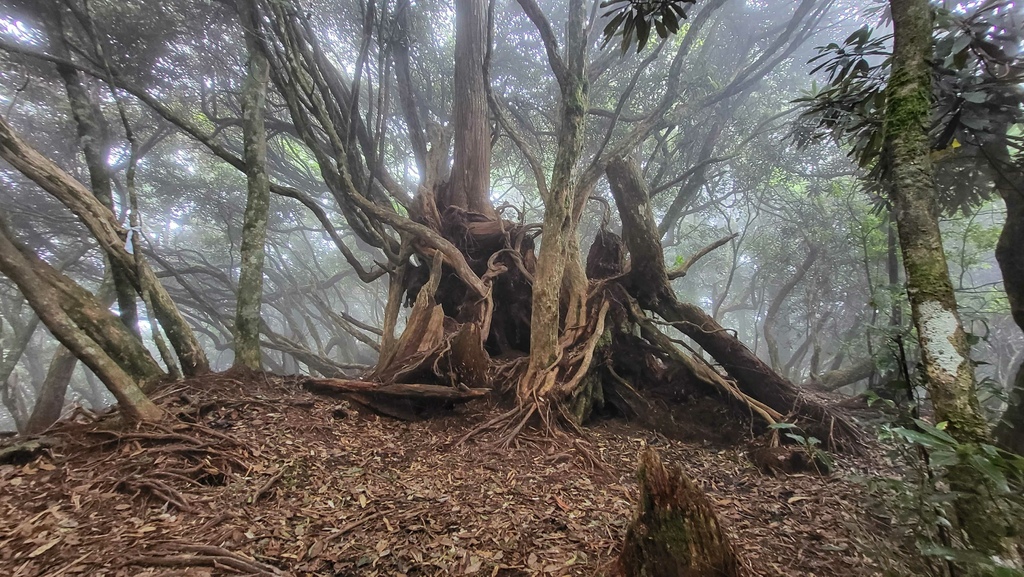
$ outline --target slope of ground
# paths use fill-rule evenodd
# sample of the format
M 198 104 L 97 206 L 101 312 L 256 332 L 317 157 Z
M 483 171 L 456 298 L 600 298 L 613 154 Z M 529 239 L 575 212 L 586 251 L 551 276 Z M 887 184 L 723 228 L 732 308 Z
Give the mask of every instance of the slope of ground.
M 183 422 L 124 430 L 112 418 L 60 424 L 47 435 L 58 445 L 18 463 L 0 465 L 0 575 L 16 577 L 274 574 L 303 575 L 609 575 L 635 502 L 635 460 L 645 443 L 656 444 L 666 462 L 676 462 L 706 490 L 755 575 L 873 575 L 881 572 L 869 558 L 890 530 L 866 512 L 861 487 L 841 478 L 853 472 L 870 473 L 867 462 L 841 462 L 842 472 L 826 479 L 812 475 L 768 477 L 752 466 L 741 450 L 719 449 L 675 441 L 615 420 L 588 430 L 586 439 L 558 444 L 523 437 L 520 446 L 506 451 L 490 447 L 486 436 L 457 441 L 497 411 L 482 403 L 435 420 L 407 423 L 359 413 L 346 403 L 309 394 L 293 378 L 212 376 L 176 384 L 161 394 L 160 403 Z

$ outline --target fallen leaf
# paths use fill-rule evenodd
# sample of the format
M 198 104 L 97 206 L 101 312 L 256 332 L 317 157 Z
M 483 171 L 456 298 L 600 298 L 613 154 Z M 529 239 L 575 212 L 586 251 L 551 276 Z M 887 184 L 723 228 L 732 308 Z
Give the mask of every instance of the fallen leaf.
M 566 512 L 570 511 L 571 507 L 557 495 L 555 495 L 555 499 L 557 504 L 562 510 Z
M 56 545 L 64 536 L 60 536 L 38 547 L 34 550 L 27 556 L 30 558 L 34 558 L 44 553 Z

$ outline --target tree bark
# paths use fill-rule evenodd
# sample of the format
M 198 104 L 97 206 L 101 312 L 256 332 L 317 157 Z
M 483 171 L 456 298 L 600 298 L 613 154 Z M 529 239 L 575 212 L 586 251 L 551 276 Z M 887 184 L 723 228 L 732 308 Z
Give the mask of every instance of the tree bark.
M 887 89 L 884 148 L 891 184 L 891 195 L 894 206 L 913 317 L 921 345 L 923 371 L 928 389 L 935 407 L 937 420 L 949 422 L 950 431 L 959 441 L 970 442 L 988 440 L 987 425 L 979 411 L 969 347 L 961 324 L 938 225 L 939 208 L 935 193 L 927 128 L 930 116 L 931 96 L 931 45 L 932 20 L 927 0 L 891 0 L 895 34 L 892 75 Z
M 19 255 L 37 278 L 46 283 L 60 295 L 59 304 L 64 311 L 81 330 L 106 351 L 109 356 L 126 372 L 140 382 L 154 383 L 166 374 L 139 339 L 109 310 L 112 300 L 107 294 L 97 297 L 55 269 L 32 252 L 18 245 L 10 234 L 4 221 L 0 219 L 0 237 L 19 250 Z
M 465 208 L 495 219 L 496 215 L 489 196 L 489 180 L 491 145 L 485 82 L 486 82 L 484 63 L 488 47 L 487 0 L 455 0 L 456 22 L 456 36 L 453 109 L 454 140 L 453 163 L 446 204 Z
M 0 117 L 0 156 L 70 209 L 90 231 L 108 257 L 127 271 L 137 291 L 142 289 L 138 275 L 149 277 L 146 284 L 154 288 L 153 299 L 156 317 L 163 327 L 177 354 L 186 375 L 197 375 L 209 372 L 209 365 L 206 355 L 191 329 L 147 263 L 143 262 L 136 271 L 134 257 L 125 248 L 127 232 L 107 209 L 79 182 L 18 137 L 4 118 Z
M 838 369 L 831 371 L 825 373 L 818 378 L 807 381 L 803 386 L 810 387 L 819 387 L 827 391 L 833 391 L 871 377 L 875 370 L 875 364 L 873 360 L 869 358 L 858 362 L 845 368 Z
M 245 169 L 247 180 L 247 199 L 242 230 L 240 271 L 237 289 L 237 303 L 235 321 L 235 351 L 234 366 L 257 370 L 261 369 L 260 334 L 260 312 L 263 294 L 263 270 L 270 200 L 269 181 L 267 173 L 267 138 L 265 126 L 265 110 L 269 72 L 269 63 L 260 46 L 257 37 L 258 21 L 249 0 L 237 0 L 237 8 L 245 35 L 248 52 L 247 72 L 241 101 Z
M 0 385 L 6 382 L 11 376 L 19 361 L 26 350 L 39 323 L 38 317 L 32 314 L 32 318 L 22 326 L 18 327 L 11 326 L 14 332 L 12 340 L 7 341 L 9 347 L 7 351 L 0 351 Z
M 585 10 L 582 0 L 570 1 L 567 26 L 565 60 L 559 56 L 548 22 L 532 0 L 520 0 L 520 4 L 529 17 L 541 31 L 548 57 L 560 87 L 560 121 L 554 165 L 547 197 L 543 199 L 545 208 L 542 226 L 542 242 L 533 284 L 530 343 L 530 360 L 526 375 L 521 381 L 518 392 L 521 403 L 530 398 L 542 398 L 555 387 L 553 368 L 560 355 L 560 308 L 563 285 L 566 280 L 566 271 L 582 273 L 583 268 L 575 240 L 577 220 L 574 216 L 576 201 L 574 182 L 575 169 L 582 150 L 589 96 L 589 88 L 586 78 L 586 49 Z M 577 308 L 584 295 L 568 294 L 569 308 Z M 568 266 L 570 259 L 576 262 Z
M 821 405 L 803 397 L 797 387 L 773 370 L 738 339 L 697 306 L 678 301 L 668 280 L 663 253 L 650 204 L 647 186 L 635 161 L 616 157 L 609 161 L 606 170 L 611 188 L 623 225 L 623 238 L 630 254 L 631 269 L 625 281 L 628 290 L 643 308 L 655 312 L 695 342 L 716 360 L 729 375 L 735 379 L 743 393 L 767 405 L 782 415 L 794 414 L 804 430 L 822 439 L 831 446 L 855 450 L 854 442 L 859 435 L 851 425 Z
M 60 419 L 63 410 L 67 389 L 78 362 L 77 358 L 70 350 L 63 346 L 59 346 L 54 354 L 45 378 L 40 389 L 30 417 L 25 427 L 24 433 L 29 435 L 40 434 Z
M 1019 160 L 1016 164 L 1012 162 L 1005 143 L 986 147 L 985 152 L 994 166 L 996 189 L 1004 201 L 1008 213 L 996 247 L 995 256 L 1002 272 L 1004 288 L 1008 298 L 1012 316 L 1017 325 L 1024 331 L 1024 180 L 1024 160 Z M 1020 454 L 1024 454 L 1024 363 L 1022 363 L 1011 386 L 1009 405 L 994 431 L 994 436 L 1003 447 Z
M 1017 368 L 1016 375 L 1009 394 L 1009 404 L 996 427 L 994 433 L 997 441 L 1002 448 L 1020 455 L 1024 455 L 1024 362 Z

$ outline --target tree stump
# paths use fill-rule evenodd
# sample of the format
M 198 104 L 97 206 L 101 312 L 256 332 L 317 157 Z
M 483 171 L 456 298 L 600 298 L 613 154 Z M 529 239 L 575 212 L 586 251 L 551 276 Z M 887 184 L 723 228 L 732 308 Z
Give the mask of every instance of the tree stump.
M 748 575 L 728 537 L 720 526 L 710 503 L 705 495 L 678 467 L 666 468 L 654 450 L 647 448 L 641 456 L 639 469 L 640 499 L 638 515 L 628 529 L 619 562 L 623 574 L 628 577 L 740 577 Z

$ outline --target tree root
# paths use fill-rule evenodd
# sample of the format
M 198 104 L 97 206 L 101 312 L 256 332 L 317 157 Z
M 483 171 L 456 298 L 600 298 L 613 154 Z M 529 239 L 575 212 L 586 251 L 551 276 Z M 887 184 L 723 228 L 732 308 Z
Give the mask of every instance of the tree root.
M 123 566 L 186 567 L 201 566 L 230 569 L 243 574 L 266 576 L 279 576 L 284 574 L 280 569 L 243 556 L 220 547 L 208 545 L 180 544 L 182 549 L 189 554 L 150 555 L 134 557 L 124 562 Z

